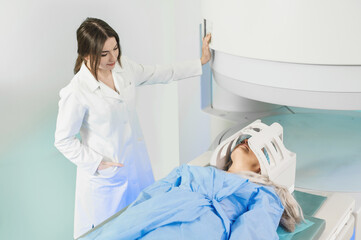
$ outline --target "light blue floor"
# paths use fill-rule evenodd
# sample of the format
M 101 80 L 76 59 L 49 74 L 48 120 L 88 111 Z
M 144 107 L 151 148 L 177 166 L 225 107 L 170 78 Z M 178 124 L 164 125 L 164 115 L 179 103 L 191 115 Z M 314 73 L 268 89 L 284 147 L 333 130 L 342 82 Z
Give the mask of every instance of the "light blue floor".
M 57 240 L 72 239 L 75 184 L 75 167 L 57 151 L 53 145 L 54 137 L 56 113 L 52 112 L 42 120 L 33 125 L 22 134 L 7 151 L 0 154 L 0 240 L 40 239 L 38 240 L 48 239 Z
M 296 185 L 298 187 L 319 190 L 353 192 L 361 192 L 361 113 L 358 112 L 345 114 L 333 114 L 327 113 L 304 113 L 281 115 L 267 117 L 261 120 L 267 124 L 275 122 L 280 123 L 284 129 L 284 142 L 286 147 L 297 154 Z

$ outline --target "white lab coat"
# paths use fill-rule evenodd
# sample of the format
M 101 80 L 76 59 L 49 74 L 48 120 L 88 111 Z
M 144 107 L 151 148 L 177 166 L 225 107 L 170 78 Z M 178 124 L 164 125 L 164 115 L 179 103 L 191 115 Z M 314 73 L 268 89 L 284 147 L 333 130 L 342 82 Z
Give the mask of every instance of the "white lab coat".
M 178 64 L 173 67 L 159 66 L 148 66 L 137 64 L 122 55 L 121 60 L 122 67 L 117 63 L 112 72 L 115 86 L 119 94 L 101 82 L 96 80 L 84 64 L 68 85 L 60 91 L 59 109 L 55 135 L 55 145 L 64 156 L 77 165 L 76 195 L 75 200 L 74 233 L 75 239 L 134 201 L 141 190 L 151 184 L 154 180 L 152 171 L 135 108 L 135 86 L 146 84 L 165 83 L 175 80 L 201 75 L 202 71 L 200 60 L 196 60 Z M 123 163 L 125 167 L 111 167 L 104 170 L 97 171 L 98 166 L 102 160 Z M 80 132 L 81 140 L 75 137 Z

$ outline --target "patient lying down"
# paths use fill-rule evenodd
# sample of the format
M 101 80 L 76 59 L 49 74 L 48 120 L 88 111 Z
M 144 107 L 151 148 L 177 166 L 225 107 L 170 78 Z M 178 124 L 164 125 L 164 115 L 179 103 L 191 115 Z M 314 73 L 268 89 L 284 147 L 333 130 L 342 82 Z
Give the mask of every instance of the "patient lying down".
M 257 158 L 248 145 L 247 140 L 244 140 L 233 149 L 224 170 L 220 170 L 213 167 L 199 167 L 184 165 L 176 168 L 166 177 L 156 182 L 141 193 L 133 204 L 123 213 L 81 239 L 158 239 L 243 239 L 247 240 L 266 239 L 279 239 L 276 230 L 280 223 L 287 231 L 293 231 L 296 223 L 300 222 L 303 217 L 299 206 L 295 200 L 286 188 L 274 184 L 265 177 L 259 174 L 260 168 Z
M 230 173 L 235 173 L 247 178 L 251 181 L 258 184 L 268 186 L 272 186 L 276 192 L 280 199 L 284 207 L 284 211 L 281 218 L 280 223 L 287 231 L 291 232 L 295 230 L 295 225 L 303 220 L 303 216 L 302 211 L 299 205 L 294 198 L 289 192 L 286 187 L 276 184 L 269 180 L 269 178 L 259 174 L 261 171 L 259 162 L 256 156 L 253 152 L 248 145 L 248 139 L 245 139 L 237 145 L 231 153 L 228 161 L 225 165 L 224 170 Z

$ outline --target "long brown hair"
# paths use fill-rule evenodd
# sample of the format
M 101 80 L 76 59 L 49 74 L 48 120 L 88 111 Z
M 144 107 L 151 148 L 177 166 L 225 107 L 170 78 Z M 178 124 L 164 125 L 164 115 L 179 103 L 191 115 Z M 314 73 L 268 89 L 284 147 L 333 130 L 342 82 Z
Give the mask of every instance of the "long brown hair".
M 107 23 L 100 19 L 94 18 L 87 18 L 80 26 L 77 30 L 77 35 L 78 51 L 77 49 L 78 56 L 75 63 L 74 72 L 75 75 L 80 69 L 83 61 L 86 61 L 85 57 L 89 56 L 91 72 L 97 80 L 97 70 L 99 66 L 101 55 L 102 49 L 106 40 L 109 38 L 114 37 L 117 43 L 119 52 L 117 60 L 120 65 L 121 65 L 120 59 L 121 55 L 121 48 L 119 42 L 119 36 Z

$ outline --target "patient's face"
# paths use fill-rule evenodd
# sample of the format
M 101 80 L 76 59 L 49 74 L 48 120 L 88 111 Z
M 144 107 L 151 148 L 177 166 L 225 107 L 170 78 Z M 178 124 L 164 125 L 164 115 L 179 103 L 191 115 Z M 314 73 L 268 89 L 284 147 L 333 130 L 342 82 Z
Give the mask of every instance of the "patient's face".
M 253 151 L 249 148 L 248 143 L 248 139 L 247 139 L 242 142 L 242 143 L 235 147 L 231 154 L 232 164 L 228 171 L 230 172 L 251 171 L 256 173 L 260 173 L 260 165 L 258 160 L 256 156 Z

